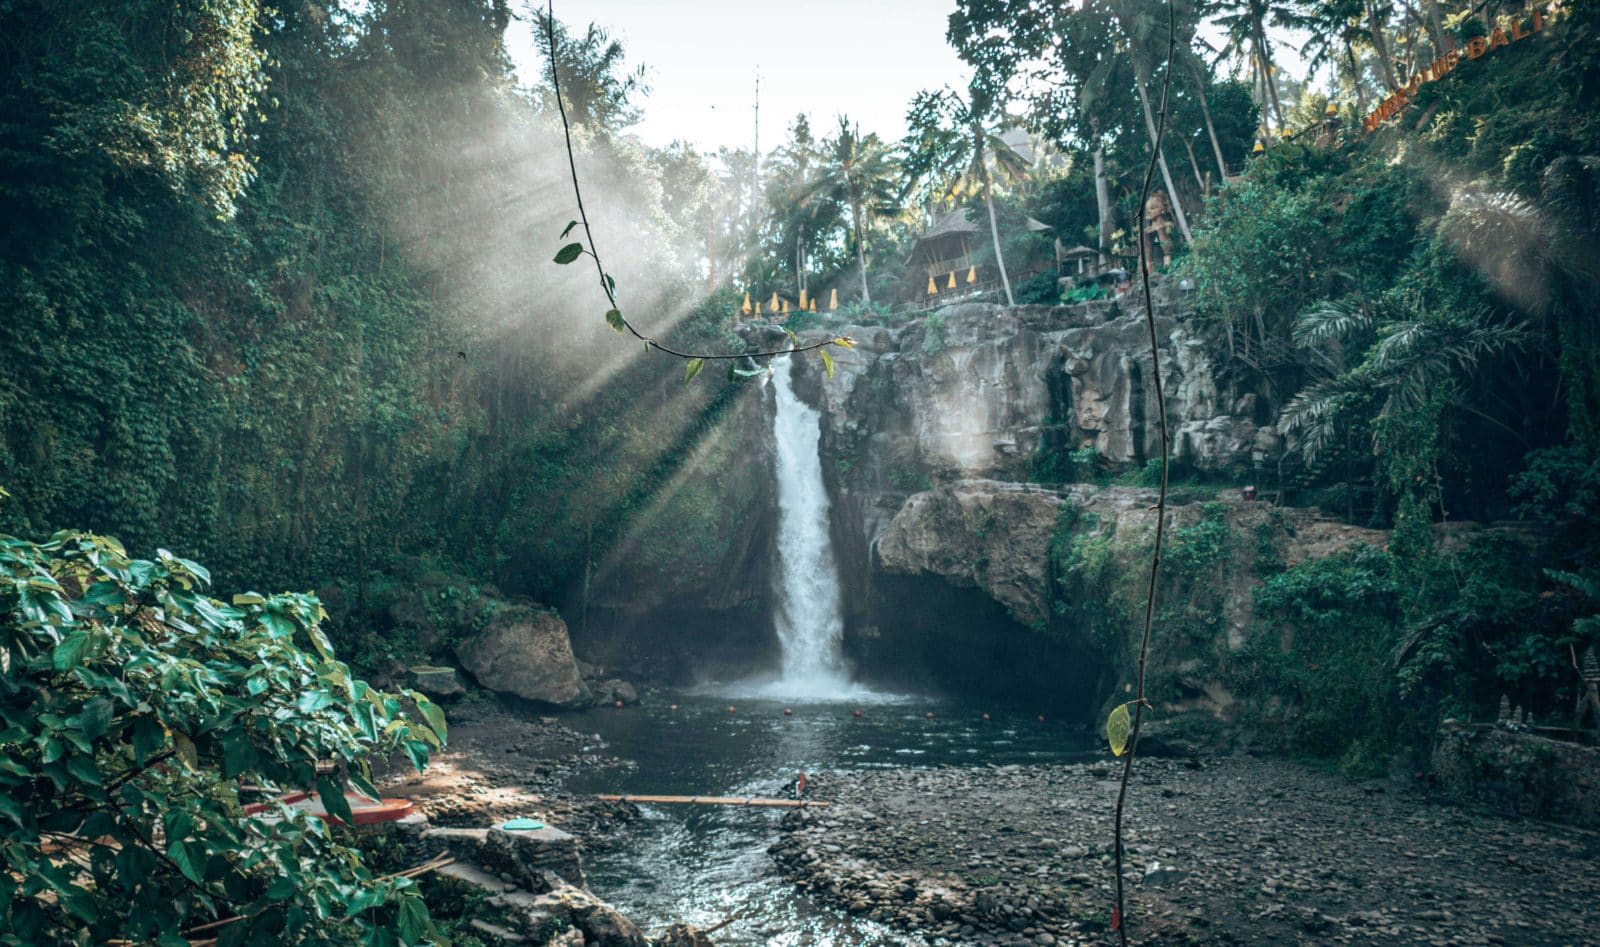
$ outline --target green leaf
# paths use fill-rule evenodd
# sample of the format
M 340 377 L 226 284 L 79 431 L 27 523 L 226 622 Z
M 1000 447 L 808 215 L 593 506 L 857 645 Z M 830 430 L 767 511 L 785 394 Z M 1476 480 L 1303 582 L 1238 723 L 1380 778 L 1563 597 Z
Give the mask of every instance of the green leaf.
M 566 238 L 571 231 L 578 225 L 579 221 L 577 220 L 570 220 L 561 232 L 560 237 L 562 239 Z
M 615 331 L 620 332 L 624 331 L 625 327 L 625 323 L 620 310 L 613 308 L 606 312 L 605 317 L 607 322 Z
M 190 771 L 199 771 L 199 765 L 197 748 L 191 739 L 186 734 L 173 730 L 172 736 L 177 752 L 177 756 Z
M 566 245 L 555 255 L 554 262 L 563 265 L 569 264 L 577 259 L 584 251 L 583 244 L 575 242 Z
M 845 336 L 841 336 L 832 340 L 831 344 L 846 348 L 854 348 L 856 344 L 855 340 Z
M 1120 756 L 1126 751 L 1132 728 L 1129 708 L 1132 703 L 1124 703 L 1115 708 L 1107 718 L 1106 731 L 1111 750 L 1115 756 Z
M 348 801 L 345 796 L 342 788 L 329 777 L 320 777 L 316 784 L 318 797 L 329 815 L 338 819 L 347 826 L 354 826 L 354 821 Z
M 81 716 L 84 736 L 89 740 L 97 740 L 106 734 L 109 729 L 113 716 L 113 705 L 111 699 L 104 697 L 97 697 L 85 703 Z
M 826 349 L 820 349 L 818 350 L 824 365 L 826 376 L 831 380 L 834 376 L 835 370 L 835 361 Z
M 685 370 L 685 385 L 692 381 L 699 374 L 703 367 L 704 359 L 700 358 L 693 358 L 687 362 Z
M 413 692 L 412 696 L 424 718 L 437 735 L 441 741 L 447 739 L 447 725 L 444 713 L 437 705 L 423 695 Z
M 401 904 L 397 920 L 398 932 L 403 940 L 411 944 L 418 944 L 427 936 L 430 926 L 428 912 L 420 897 L 413 894 L 406 896 Z
M 243 593 L 232 596 L 232 603 L 234 606 L 265 605 L 266 599 L 262 596 L 255 593 Z
M 185 841 L 186 831 L 175 832 L 169 831 L 167 853 L 169 857 L 184 877 L 197 884 L 204 884 L 204 848 L 197 843 Z
M 53 669 L 59 672 L 68 670 L 80 664 L 90 642 L 88 631 L 79 630 L 71 633 L 53 650 L 51 658 Z

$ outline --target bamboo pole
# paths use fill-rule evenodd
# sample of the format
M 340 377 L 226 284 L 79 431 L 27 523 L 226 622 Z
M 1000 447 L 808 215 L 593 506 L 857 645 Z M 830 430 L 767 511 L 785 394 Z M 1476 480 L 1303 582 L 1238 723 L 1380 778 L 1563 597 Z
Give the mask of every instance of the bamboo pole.
M 595 797 L 600 800 L 605 801 L 652 804 L 697 804 L 779 808 L 828 807 L 832 803 L 803 800 L 748 797 L 689 796 L 673 795 L 630 795 L 602 794 Z

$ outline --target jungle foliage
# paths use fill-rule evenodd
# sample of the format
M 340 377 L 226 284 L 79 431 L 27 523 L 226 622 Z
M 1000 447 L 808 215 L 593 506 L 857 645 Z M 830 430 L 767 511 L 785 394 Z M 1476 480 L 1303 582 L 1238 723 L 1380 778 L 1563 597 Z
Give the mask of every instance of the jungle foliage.
M 356 679 L 334 655 L 322 629 L 324 610 L 311 595 L 240 593 L 226 602 L 209 596 L 210 575 L 201 565 L 161 550 L 153 560 L 131 559 L 114 538 L 64 531 L 39 544 L 0 534 L 0 883 L 0 945 L 99 944 L 118 937 L 137 943 L 187 943 L 181 935 L 205 929 L 222 944 L 422 944 L 436 938 L 427 908 L 409 879 L 375 879 L 344 832 L 283 804 L 246 812 L 239 787 L 316 787 L 331 812 L 351 824 L 345 785 L 376 798 L 369 761 L 403 753 L 419 770 L 446 737 L 444 715 L 420 693 L 385 694 Z M 319 772 L 318 761 L 334 761 L 333 774 Z

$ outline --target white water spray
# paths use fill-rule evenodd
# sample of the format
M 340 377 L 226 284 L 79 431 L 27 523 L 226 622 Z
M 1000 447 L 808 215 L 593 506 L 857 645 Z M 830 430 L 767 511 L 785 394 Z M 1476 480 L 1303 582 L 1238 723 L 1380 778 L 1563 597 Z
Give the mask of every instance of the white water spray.
M 848 682 L 840 650 L 843 625 L 838 572 L 829 531 L 829 499 L 824 486 L 819 452 L 820 414 L 799 400 L 792 389 L 791 364 L 783 364 L 771 374 L 776 404 L 774 428 L 779 516 L 777 540 L 776 629 L 782 648 L 782 677 L 765 688 L 774 695 L 828 699 L 856 696 L 863 692 Z

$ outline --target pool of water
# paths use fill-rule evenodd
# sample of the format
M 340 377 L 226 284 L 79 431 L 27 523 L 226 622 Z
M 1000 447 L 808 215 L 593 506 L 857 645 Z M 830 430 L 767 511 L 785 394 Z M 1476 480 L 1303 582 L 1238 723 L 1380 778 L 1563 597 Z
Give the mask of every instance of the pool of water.
M 1082 729 L 1023 715 L 979 708 L 947 700 L 861 693 L 844 700 L 800 702 L 751 695 L 751 690 L 732 686 L 691 692 L 652 692 L 639 707 L 594 710 L 567 719 L 578 730 L 599 734 L 628 766 L 582 774 L 568 787 L 578 792 L 778 796 L 799 770 L 812 775 L 815 799 L 828 799 L 828 772 L 878 767 L 1000 765 L 1076 761 L 1091 757 L 1092 737 Z M 706 928 L 736 918 L 714 936 L 719 945 L 838 946 L 920 944 L 885 927 L 819 905 L 778 877 L 766 852 L 784 810 L 704 806 L 649 805 L 615 842 L 586 856 L 590 886 L 651 932 L 679 919 Z

